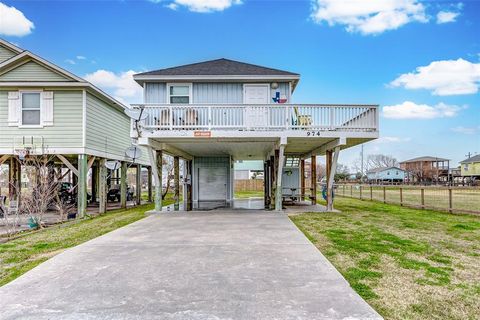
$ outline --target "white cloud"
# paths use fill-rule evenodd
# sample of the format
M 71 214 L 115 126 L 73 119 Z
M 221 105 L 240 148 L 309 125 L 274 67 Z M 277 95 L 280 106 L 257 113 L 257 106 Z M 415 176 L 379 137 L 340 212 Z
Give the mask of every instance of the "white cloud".
M 172 10 L 177 10 L 178 8 L 178 4 L 177 4 L 173 2 L 168 4 L 167 3 L 166 7 Z
M 73 60 L 71 59 L 67 59 L 64 61 L 72 65 L 75 65 L 77 63 Z
M 0 2 L 0 35 L 9 36 L 16 36 L 21 37 L 30 34 L 34 28 L 33 22 L 26 18 L 24 14 L 20 11 L 14 7 L 10 7 Z
M 399 143 L 404 142 L 408 142 L 412 139 L 409 137 L 405 137 L 387 136 L 383 136 L 373 141 L 375 143 L 382 144 Z
M 222 11 L 234 5 L 242 4 L 242 0 L 176 0 L 170 1 L 154 0 L 150 0 L 151 2 L 158 3 L 163 2 L 167 2 L 166 7 L 176 11 L 180 6 L 186 7 L 189 11 L 203 13 L 219 11 Z
M 86 75 L 83 77 L 88 81 L 99 87 L 113 96 L 120 101 L 126 103 L 142 103 L 142 87 L 133 80 L 133 75 L 139 72 L 131 70 L 125 72 L 117 73 L 102 69 Z
M 442 24 L 446 23 L 455 22 L 457 17 L 461 14 L 458 12 L 445 11 L 441 11 L 439 12 L 438 12 L 436 17 L 437 19 L 437 24 Z
M 434 61 L 426 66 L 417 67 L 414 72 L 403 74 L 389 84 L 394 87 L 403 87 L 407 89 L 424 89 L 431 90 L 433 94 L 443 96 L 450 95 L 473 94 L 478 92 L 480 81 L 480 63 L 473 63 L 460 58 L 456 60 L 448 60 Z
M 87 58 L 86 57 L 81 55 L 77 55 L 76 58 L 78 60 L 86 60 Z
M 417 104 L 413 102 L 409 101 L 404 102 L 396 105 L 386 106 L 383 107 L 383 115 L 385 118 L 398 119 L 422 119 L 445 118 L 453 117 L 457 115 L 459 111 L 465 108 L 454 105 L 449 105 L 442 103 L 432 106 L 425 104 Z
M 450 129 L 453 130 L 451 131 L 458 133 L 470 135 L 476 134 L 476 133 L 480 132 L 480 126 L 474 127 L 468 127 L 458 126 Z
M 358 32 L 365 35 L 370 34 L 379 34 L 388 30 L 393 30 L 411 22 L 427 22 L 428 19 L 426 15 L 424 6 L 416 0 L 371 0 L 367 1 L 361 0 L 352 0 L 348 1 L 336 0 L 313 0 L 313 11 L 311 16 L 315 22 L 319 23 L 326 22 L 331 26 L 336 25 L 344 25 L 348 32 Z

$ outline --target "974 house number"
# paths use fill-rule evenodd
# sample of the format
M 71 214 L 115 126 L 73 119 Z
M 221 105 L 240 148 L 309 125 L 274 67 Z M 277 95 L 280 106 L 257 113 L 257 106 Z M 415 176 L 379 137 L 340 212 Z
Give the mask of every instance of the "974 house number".
M 306 132 L 307 136 L 308 137 L 312 137 L 321 136 L 321 135 L 320 131 L 308 131 Z

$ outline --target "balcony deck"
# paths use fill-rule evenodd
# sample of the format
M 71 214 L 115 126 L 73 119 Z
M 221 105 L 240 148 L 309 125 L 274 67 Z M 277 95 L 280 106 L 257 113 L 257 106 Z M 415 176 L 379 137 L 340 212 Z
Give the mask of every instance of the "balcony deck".
M 339 137 L 346 140 L 345 147 L 352 146 L 378 137 L 378 105 L 341 105 L 319 104 L 270 104 L 266 105 L 224 104 L 211 104 L 207 105 L 197 104 L 182 105 L 160 104 L 134 104 L 132 108 L 141 109 L 148 115 L 146 119 L 139 122 L 138 131 L 134 122 L 132 122 L 132 136 L 144 139 L 177 145 L 179 149 L 188 150 L 194 154 L 206 149 L 198 145 L 215 138 L 217 146 L 209 148 L 216 152 L 235 153 L 245 154 L 250 149 L 259 150 L 259 154 L 263 154 L 265 150 L 271 148 L 271 144 L 281 138 L 289 139 L 286 152 L 302 154 Z M 249 143 L 243 147 L 238 143 L 235 148 L 221 145 L 236 142 Z

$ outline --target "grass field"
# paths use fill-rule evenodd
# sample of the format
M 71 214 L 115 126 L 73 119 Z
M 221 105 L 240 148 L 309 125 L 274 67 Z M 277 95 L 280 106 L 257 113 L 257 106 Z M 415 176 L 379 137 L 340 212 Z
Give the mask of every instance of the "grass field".
M 258 197 L 263 198 L 264 194 L 262 191 L 236 191 L 234 195 L 234 198 L 241 199 L 254 197 Z
M 452 208 L 458 212 L 469 212 L 476 211 L 480 214 L 480 188 L 474 188 L 470 187 L 466 188 L 456 187 L 452 189 Z M 363 185 L 360 193 L 360 185 L 339 185 L 336 191 L 338 195 L 355 198 L 370 199 L 383 202 L 384 196 L 383 191 L 383 187 L 379 186 L 375 186 Z M 449 209 L 449 192 L 448 188 L 431 186 L 432 187 L 424 187 L 424 207 L 429 208 L 447 210 Z M 406 186 L 402 186 L 402 198 L 404 206 L 421 206 L 421 187 Z M 393 203 L 400 204 L 400 186 L 385 186 L 385 198 L 387 203 Z
M 345 277 L 356 291 L 386 319 L 477 319 L 480 312 L 480 217 L 465 215 L 454 215 L 435 211 L 412 209 L 391 205 L 345 198 L 336 198 L 336 206 L 342 213 L 307 213 L 290 217 L 293 221 Z
M 54 226 L 25 235 L 0 245 L 0 286 L 9 282 L 43 262 L 64 250 L 82 243 L 145 217 L 145 211 L 153 209 L 154 204 L 148 204 L 125 210 L 114 210 L 102 215 L 92 218 L 82 220 L 78 220 Z M 173 202 L 171 199 L 164 200 L 164 206 Z

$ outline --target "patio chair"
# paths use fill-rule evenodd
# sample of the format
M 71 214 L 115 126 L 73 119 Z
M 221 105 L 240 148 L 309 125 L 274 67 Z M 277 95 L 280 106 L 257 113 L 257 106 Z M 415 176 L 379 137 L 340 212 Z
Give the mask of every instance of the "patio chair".
M 166 109 L 160 111 L 160 118 L 159 120 L 157 117 L 154 117 L 156 125 L 164 127 L 170 125 L 170 110 Z
M 193 109 L 187 109 L 186 111 L 185 118 L 185 122 L 184 124 L 189 126 L 198 124 L 198 111 Z
M 294 110 L 296 118 L 297 119 L 295 125 L 303 127 L 310 126 L 313 124 L 313 120 L 311 116 L 312 115 L 303 115 L 299 113 L 298 107 L 294 107 Z

